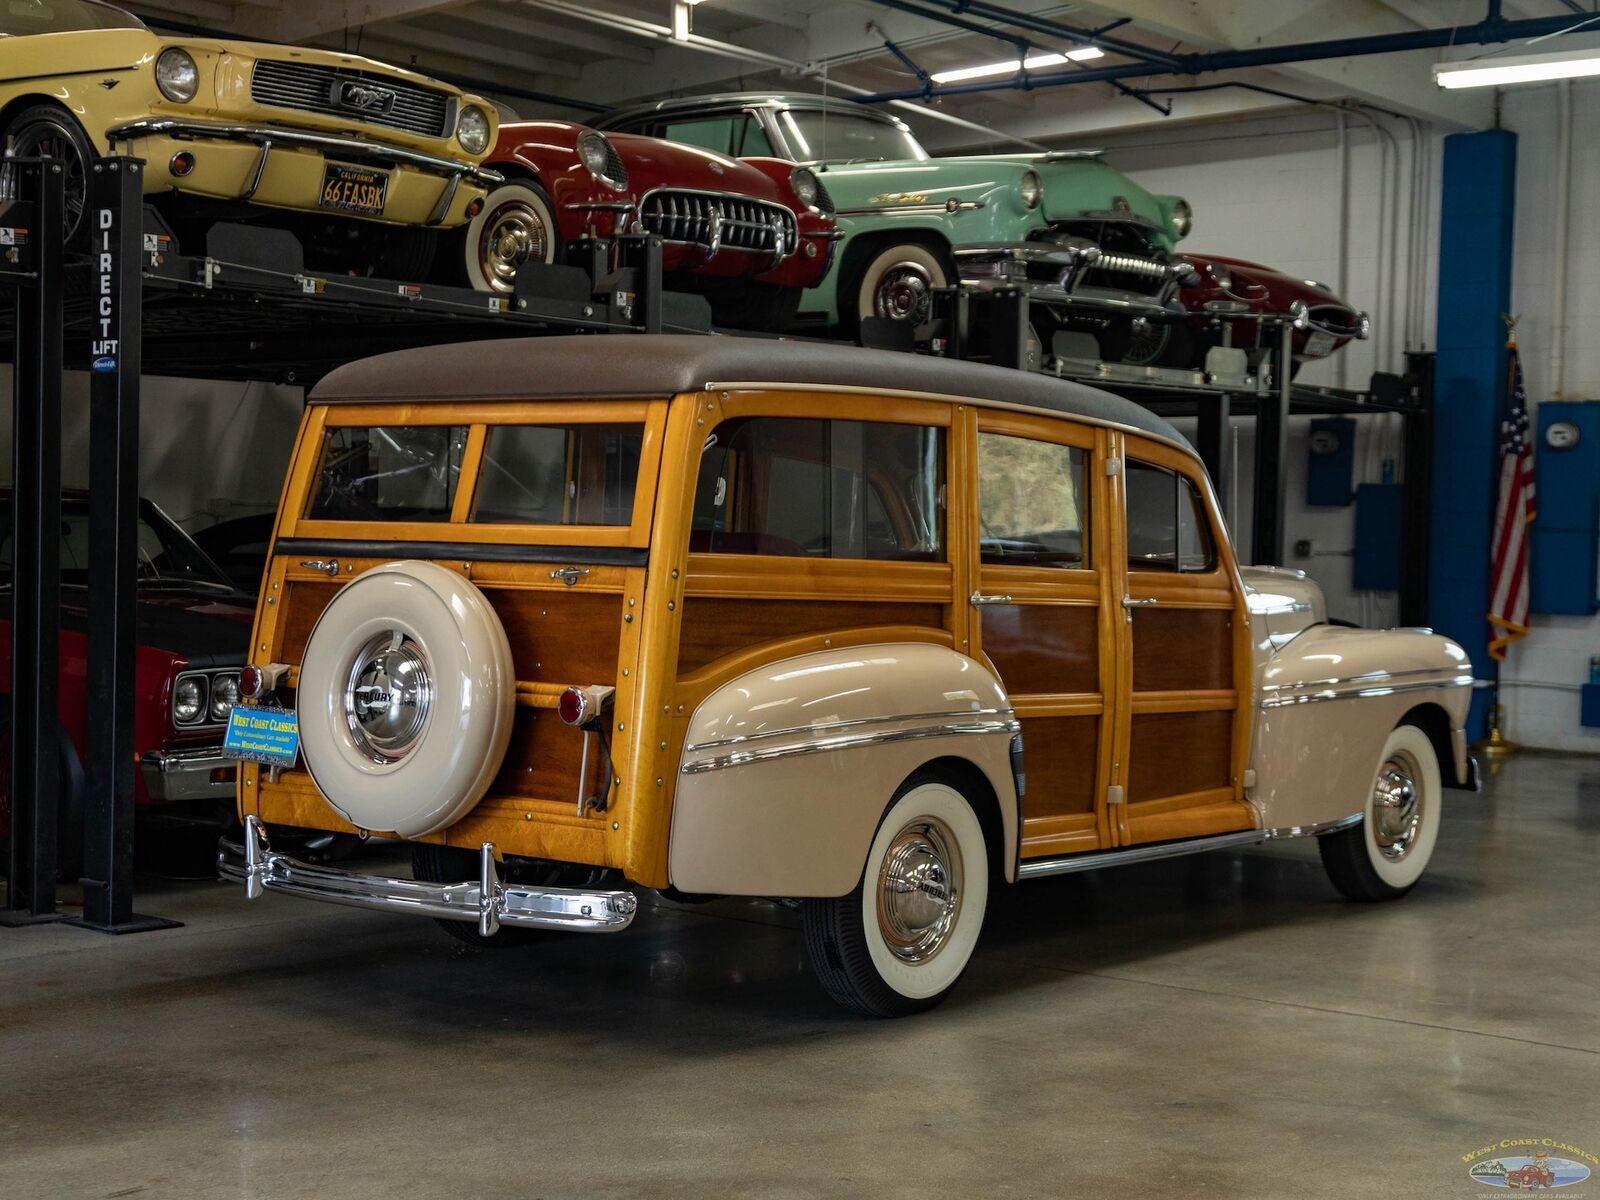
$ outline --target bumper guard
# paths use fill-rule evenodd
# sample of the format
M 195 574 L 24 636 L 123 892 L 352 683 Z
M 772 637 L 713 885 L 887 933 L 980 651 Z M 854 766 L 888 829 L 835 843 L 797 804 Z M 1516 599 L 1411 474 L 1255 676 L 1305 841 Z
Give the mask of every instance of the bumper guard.
M 1181 276 L 1192 268 L 1186 263 L 1176 262 L 1165 265 L 1159 291 L 1150 295 L 1082 285 L 1084 269 L 1107 258 L 1095 246 L 1058 243 L 978 243 L 953 248 L 963 287 L 978 291 L 1017 289 L 1036 302 L 1113 315 L 1171 320 L 1186 314 L 1174 295 Z
M 504 925 L 584 932 L 616 932 L 632 923 L 638 903 L 631 892 L 556 888 L 530 888 L 501 883 L 491 842 L 480 847 L 479 880 L 442 883 L 368 875 L 304 863 L 271 850 L 264 828 L 255 816 L 246 816 L 243 845 L 223 839 L 218 858 L 219 876 L 244 883 L 248 899 L 256 899 L 269 890 L 327 902 L 477 924 L 480 935 L 490 936 Z

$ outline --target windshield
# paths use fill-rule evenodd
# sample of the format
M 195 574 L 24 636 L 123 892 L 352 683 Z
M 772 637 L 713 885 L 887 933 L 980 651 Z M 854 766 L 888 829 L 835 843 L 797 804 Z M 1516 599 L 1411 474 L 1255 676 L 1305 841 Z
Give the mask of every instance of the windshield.
M 9 36 L 105 29 L 144 29 L 143 24 L 134 16 L 110 5 L 97 3 L 92 0 L 0 0 L 0 36 Z
M 141 586 L 201 585 L 232 589 L 232 585 L 186 533 L 150 508 L 142 505 L 137 522 L 137 576 Z M 80 498 L 63 499 L 59 548 L 61 583 L 65 586 L 86 587 L 91 584 L 88 501 Z M 11 534 L 11 498 L 0 498 L 0 528 L 6 531 L 0 539 L 0 586 L 11 585 L 14 549 Z
M 840 163 L 928 159 L 928 155 L 910 132 L 891 122 L 832 109 L 786 109 L 778 114 L 784 135 L 798 160 Z

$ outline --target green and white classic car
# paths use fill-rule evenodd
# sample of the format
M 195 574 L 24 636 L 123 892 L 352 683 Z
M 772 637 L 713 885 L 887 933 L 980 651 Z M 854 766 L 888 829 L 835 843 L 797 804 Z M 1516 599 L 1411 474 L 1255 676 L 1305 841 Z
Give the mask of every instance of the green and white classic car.
M 931 290 L 964 278 L 978 286 L 997 281 L 1029 281 L 1065 327 L 1094 333 L 1104 359 L 1121 360 L 1136 319 L 1168 319 L 1181 312 L 1174 295 L 1192 269 L 1175 255 L 1176 243 L 1190 231 L 1191 211 L 1183 198 L 1151 194 L 1089 150 L 932 158 L 902 121 L 879 109 L 819 96 L 757 93 L 679 98 L 614 112 L 596 123 L 600 128 L 642 133 L 736 157 L 776 157 L 815 166 L 824 179 L 846 238 L 828 276 L 802 300 L 800 315 L 852 333 L 862 317 L 874 316 L 923 324 L 930 318 Z

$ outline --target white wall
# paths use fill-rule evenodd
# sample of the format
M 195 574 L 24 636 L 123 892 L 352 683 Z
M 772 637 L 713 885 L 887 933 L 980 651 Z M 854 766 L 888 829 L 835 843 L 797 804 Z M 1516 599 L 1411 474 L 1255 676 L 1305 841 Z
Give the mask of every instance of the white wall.
M 1558 119 L 1558 90 L 1556 84 L 1507 91 L 1503 107 L 1504 124 L 1518 133 L 1516 253 L 1513 280 L 1513 301 L 1527 389 L 1533 403 L 1550 396 L 1553 382 L 1549 356 L 1552 338 Z M 1600 753 L 1600 729 L 1580 727 L 1578 687 L 1588 680 L 1589 657 L 1600 653 L 1600 618 L 1533 616 L 1529 636 L 1512 647 L 1501 674 L 1506 736 L 1528 745 Z M 1572 83 L 1573 118 L 1564 385 L 1560 399 L 1600 399 L 1600 236 L 1594 224 L 1600 201 L 1600 81 Z
M 140 491 L 191 532 L 231 517 L 275 509 L 302 409 L 300 387 L 147 378 L 143 386 L 140 435 Z M 63 384 L 63 482 L 68 486 L 85 487 L 88 481 L 88 373 L 68 372 Z M 12 435 L 9 417 L 0 420 L 0 475 L 10 478 Z M 10 366 L 0 366 L 0 395 L 8 415 L 12 381 Z

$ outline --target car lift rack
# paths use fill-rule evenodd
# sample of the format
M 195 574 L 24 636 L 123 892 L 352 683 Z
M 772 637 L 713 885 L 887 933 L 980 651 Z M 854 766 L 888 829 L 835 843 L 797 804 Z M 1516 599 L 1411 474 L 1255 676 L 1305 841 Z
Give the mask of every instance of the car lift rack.
M 515 295 L 494 296 L 464 288 L 317 273 L 300 268 L 298 243 L 267 230 L 218 226 L 201 257 L 176 252 L 163 226 L 145 210 L 140 159 L 114 156 L 91 164 L 81 246 L 61 248 L 67 215 L 61 166 L 48 160 L 7 158 L 0 167 L 0 310 L 13 309 L 10 322 L 0 316 L 0 355 L 14 364 L 10 612 L 12 655 L 8 723 L 0 710 L 0 755 L 10 752 L 11 836 L 1 926 L 57 921 L 58 809 L 66 736 L 57 728 L 62 371 L 65 363 L 90 371 L 90 554 L 97 567 L 88 597 L 87 735 L 82 795 L 84 913 L 69 923 L 113 934 L 171 926 L 170 922 L 133 913 L 135 562 L 141 379 L 145 374 L 309 385 L 340 364 L 395 348 L 472 339 L 562 333 L 713 332 L 704 298 L 662 290 L 660 238 L 640 236 L 589 246 L 585 265 L 524 268 Z M 1198 417 L 1197 447 L 1221 494 L 1229 487 L 1226 438 L 1232 416 L 1250 414 L 1256 421 L 1253 560 L 1282 563 L 1287 417 L 1291 414 L 1399 412 L 1407 416 L 1403 623 L 1419 623 L 1425 588 L 1431 379 L 1429 356 L 1418 356 L 1412 374 L 1365 393 L 1269 385 L 1262 380 L 1064 359 L 1049 363 L 1047 371 L 1119 393 L 1165 415 Z M 991 304 L 989 361 L 1027 369 L 1030 299 L 1003 287 L 981 297 L 951 294 L 958 304 Z M 1277 379 L 1284 379 L 1290 332 L 1284 326 L 1277 353 Z M 960 357 L 960 338 L 945 338 L 933 350 Z

